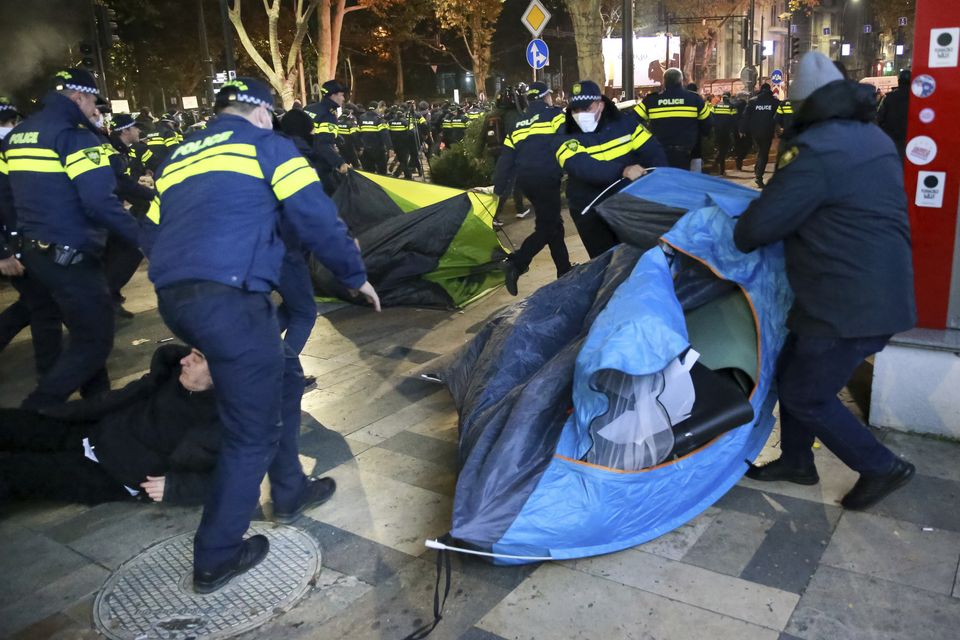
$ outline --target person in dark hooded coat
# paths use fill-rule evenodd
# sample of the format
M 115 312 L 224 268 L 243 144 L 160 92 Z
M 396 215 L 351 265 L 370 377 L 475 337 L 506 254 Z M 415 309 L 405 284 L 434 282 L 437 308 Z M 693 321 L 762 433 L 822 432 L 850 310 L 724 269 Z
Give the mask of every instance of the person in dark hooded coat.
M 782 457 L 764 466 L 751 468 L 746 476 L 761 481 L 786 481 L 810 485 L 819 482 L 812 447 L 816 438 L 861 477 L 840 503 L 847 509 L 865 509 L 908 482 L 915 468 L 888 450 L 836 397 L 861 361 L 882 350 L 893 334 L 912 328 L 916 322 L 910 233 L 901 163 L 894 143 L 876 126 L 873 88 L 846 80 L 825 55 L 811 51 L 802 59 L 791 90 L 792 99 L 802 102 L 773 177 L 762 194 L 741 216 L 733 233 L 737 248 L 746 252 L 780 241 L 784 244 L 786 272 L 796 298 L 786 321 L 790 332 L 777 362 Z

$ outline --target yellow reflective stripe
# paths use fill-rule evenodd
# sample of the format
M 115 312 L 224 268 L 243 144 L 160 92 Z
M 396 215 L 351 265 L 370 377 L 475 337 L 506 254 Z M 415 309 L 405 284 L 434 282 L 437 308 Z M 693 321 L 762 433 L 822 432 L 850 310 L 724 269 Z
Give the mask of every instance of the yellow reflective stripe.
M 652 107 L 647 110 L 651 115 L 655 113 L 661 113 L 665 111 L 675 111 L 690 112 L 695 114 L 699 111 L 695 106 L 677 105 L 668 106 Z
M 706 104 L 701 108 L 697 116 L 699 120 L 703 120 L 709 117 L 711 113 L 710 107 L 709 109 Z
M 51 173 L 59 173 L 65 171 L 64 167 L 59 160 L 47 159 L 17 158 L 13 158 L 8 161 L 8 171 L 13 172 L 17 172 L 21 171 L 28 172 Z
M 551 121 L 553 128 L 553 132 L 555 133 L 559 130 L 561 126 L 563 126 L 566 120 L 565 114 L 561 113 L 554 117 Z
M 387 129 L 387 125 L 383 123 L 377 125 L 377 129 L 380 130 L 385 130 Z
M 275 185 L 290 174 L 301 168 L 310 168 L 310 166 L 306 159 L 301 156 L 292 158 L 280 164 L 275 170 L 271 179 L 271 185 Z
M 8 170 L 7 163 L 1 153 L 0 156 L 0 174 L 4 175 L 8 175 Z
M 578 153 L 586 153 L 587 151 L 585 147 L 579 146 L 576 149 L 572 150 L 565 144 L 557 150 L 556 157 L 561 168 L 563 168 L 566 161 Z
M 548 122 L 536 123 L 516 130 L 511 134 L 514 138 L 514 142 L 519 142 L 531 135 L 553 134 L 557 132 L 552 122 Z
M 302 189 L 314 183 L 319 183 L 319 179 L 316 173 L 310 166 L 299 168 L 288 174 L 273 185 L 273 190 L 277 198 L 281 201 L 292 196 Z
M 151 220 L 155 224 L 159 224 L 160 220 L 160 201 L 159 197 L 154 197 L 152 201 L 146 214 L 146 217 Z
M 191 164 L 212 156 L 224 154 L 230 154 L 254 158 L 256 157 L 256 150 L 254 146 L 250 144 L 223 144 L 225 145 L 214 146 L 178 161 L 169 164 L 164 171 L 164 177 Z
M 515 148 L 515 145 L 512 139 L 512 134 L 506 137 L 504 141 L 504 146 L 513 149 Z
M 696 111 L 660 111 L 656 112 L 651 109 L 649 118 L 650 120 L 672 118 L 687 118 L 696 119 L 699 117 Z
M 50 149 L 37 147 L 19 147 L 15 148 L 9 149 L 6 152 L 6 158 L 26 157 L 49 158 L 57 159 L 59 162 L 59 154 L 55 151 Z
M 172 174 L 164 173 L 156 182 L 158 192 L 162 194 L 166 190 L 178 184 L 191 177 L 212 172 L 228 172 L 241 174 L 260 179 L 264 178 L 259 162 L 253 158 L 247 158 L 234 155 L 218 155 L 210 157 L 206 157 L 180 169 Z
M 79 176 L 89 171 L 105 167 L 109 167 L 109 154 L 105 153 L 101 147 L 96 147 L 75 152 L 67 156 L 64 165 L 67 174 L 71 179 L 75 179 Z M 87 155 L 90 151 L 96 151 L 97 157 L 96 162 Z
M 176 137 L 172 137 L 165 139 L 164 145 L 168 147 L 176 146 L 183 139 L 179 139 Z
M 648 113 L 646 107 L 643 103 L 639 103 L 635 105 L 634 110 L 641 118 L 645 119 L 649 119 Z
M 362 132 L 377 132 L 380 128 L 376 125 L 361 125 L 358 129 Z
M 146 163 L 149 159 L 153 157 L 153 153 L 150 149 L 146 149 L 141 157 L 141 162 Z
M 338 129 L 336 124 L 325 122 L 315 124 L 314 133 L 330 133 L 336 135 Z

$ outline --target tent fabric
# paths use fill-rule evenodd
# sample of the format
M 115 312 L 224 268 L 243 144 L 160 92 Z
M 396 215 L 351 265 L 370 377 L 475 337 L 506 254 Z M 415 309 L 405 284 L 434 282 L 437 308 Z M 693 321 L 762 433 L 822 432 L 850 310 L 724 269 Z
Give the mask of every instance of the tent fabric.
M 633 225 L 648 223 L 669 208 L 686 212 L 653 248 L 620 245 L 501 314 L 479 333 L 443 375 L 461 414 L 460 473 L 455 497 L 451 535 L 461 546 L 514 557 L 496 559 L 498 563 L 522 563 L 545 557 L 564 559 L 611 552 L 646 542 L 685 523 L 712 504 L 739 480 L 770 434 L 776 397 L 772 385 L 775 361 L 785 337 L 784 323 L 792 296 L 784 274 L 782 247 L 772 246 L 744 255 L 733 246 L 732 233 L 735 220 L 757 193 L 721 180 L 679 170 L 658 169 L 618 194 L 656 205 L 647 219 L 634 203 L 617 212 L 614 197 L 603 204 Z M 744 423 L 733 428 L 706 425 L 709 441 L 657 466 L 632 473 L 584 462 L 593 444 L 589 429 L 592 420 L 607 413 L 611 399 L 597 385 L 598 376 L 613 371 L 627 376 L 657 373 L 692 346 L 703 354 L 724 336 L 736 338 L 736 346 L 711 354 L 723 368 L 741 371 L 750 386 L 749 405 L 725 402 L 722 396 L 740 392 L 730 377 L 716 383 L 716 410 Z M 709 314 L 720 323 L 712 337 L 688 317 L 693 313 Z M 696 287 L 687 287 L 681 299 L 676 286 L 687 271 L 697 269 Z M 711 299 L 686 304 L 719 281 Z M 694 381 L 723 375 L 721 371 L 709 371 Z
M 370 282 L 377 290 L 383 305 L 390 306 L 404 305 L 445 308 L 461 307 L 503 284 L 503 273 L 496 265 L 507 255 L 491 225 L 497 201 L 491 196 L 360 172 L 351 171 L 333 196 L 341 217 L 359 242 Z M 321 264 L 311 258 L 311 270 L 317 295 L 350 299 L 350 295 Z

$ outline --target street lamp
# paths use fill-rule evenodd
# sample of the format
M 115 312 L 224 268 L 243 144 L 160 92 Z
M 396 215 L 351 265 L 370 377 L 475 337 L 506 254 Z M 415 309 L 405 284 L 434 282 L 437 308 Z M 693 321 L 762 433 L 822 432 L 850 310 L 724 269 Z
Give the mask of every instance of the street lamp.
M 837 60 L 839 61 L 842 49 L 845 34 L 844 33 L 844 22 L 845 12 L 847 5 L 851 0 L 843 0 L 840 21 L 840 45 L 837 52 Z M 852 0 L 853 4 L 858 4 L 860 0 Z

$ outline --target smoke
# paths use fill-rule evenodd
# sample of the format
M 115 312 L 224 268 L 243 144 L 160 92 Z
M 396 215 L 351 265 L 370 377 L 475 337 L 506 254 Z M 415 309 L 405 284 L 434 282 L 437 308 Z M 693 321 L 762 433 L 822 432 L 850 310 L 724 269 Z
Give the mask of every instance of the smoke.
M 89 0 L 0 0 L 0 23 L 3 27 L 4 36 L 0 40 L 0 95 L 10 95 L 37 80 L 38 76 L 48 73 L 50 66 L 73 66 L 80 56 L 77 50 L 79 42 L 90 34 L 88 23 L 90 8 Z M 72 47 L 76 59 L 71 59 L 69 52 Z

